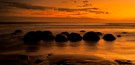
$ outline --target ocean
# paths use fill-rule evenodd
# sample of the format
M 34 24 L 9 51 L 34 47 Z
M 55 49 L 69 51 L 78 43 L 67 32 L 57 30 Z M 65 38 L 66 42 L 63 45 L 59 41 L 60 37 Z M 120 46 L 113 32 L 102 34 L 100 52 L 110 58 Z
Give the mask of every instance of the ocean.
M 122 37 L 117 38 L 115 41 L 109 42 L 102 39 L 102 36 L 101 39 L 97 42 L 88 42 L 81 40 L 83 41 L 73 42 L 69 42 L 71 41 L 60 43 L 53 41 L 49 42 L 43 41 L 40 42 L 40 45 L 36 46 L 28 47 L 24 45 L 20 44 L 20 47 L 19 45 L 11 47 L 12 48 L 14 47 L 15 49 L 10 49 L 12 50 L 8 51 L 5 49 L 2 51 L 6 50 L 6 52 L 1 52 L 0 54 L 16 54 L 21 53 L 37 55 L 50 54 L 48 53 L 55 54 L 76 54 L 91 55 L 95 55 L 103 57 L 109 59 L 125 59 L 134 60 L 135 62 L 135 23 L 1 23 L 0 26 L 0 35 L 7 34 L 9 34 L 13 32 L 17 29 L 21 29 L 24 33 L 24 34 L 30 31 L 44 31 L 48 30 L 53 32 L 54 35 L 58 34 L 65 31 L 70 33 L 75 32 L 81 34 L 82 36 L 86 33 L 84 32 L 80 32 L 81 30 L 85 30 L 86 32 L 91 31 L 101 32 L 104 34 L 110 33 L 114 35 L 114 36 L 121 35 Z M 21 41 L 15 41 L 10 44 L 18 43 L 18 44 L 23 42 Z M 127 33 L 122 33 L 125 32 Z

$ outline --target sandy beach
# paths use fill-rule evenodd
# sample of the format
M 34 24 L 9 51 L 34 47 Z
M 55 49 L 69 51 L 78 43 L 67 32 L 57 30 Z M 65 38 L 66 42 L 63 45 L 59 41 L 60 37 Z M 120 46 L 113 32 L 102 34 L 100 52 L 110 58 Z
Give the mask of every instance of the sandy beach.
M 0 0 L 0 65 L 135 65 L 135 0 Z
M 0 65 L 135 65 L 134 62 L 134 60 L 131 60 L 123 58 L 111 58 L 113 57 L 108 58 L 106 58 L 110 56 L 105 57 L 98 54 L 92 54 L 94 53 L 89 54 L 84 52 L 79 51 L 80 50 L 82 50 L 78 48 L 78 51 L 78 53 L 74 47 L 81 47 L 79 42 L 73 42 L 71 43 L 70 41 L 66 42 L 62 42 L 48 41 L 41 41 L 37 44 L 31 44 L 29 45 L 25 44 L 23 40 L 24 36 L 27 33 L 20 33 L 18 34 L 13 35 L 11 34 L 6 34 L 0 35 L 0 44 L 1 42 L 0 51 Z M 71 48 L 69 47 L 67 47 L 69 43 L 73 44 L 70 46 L 72 47 L 75 49 L 71 49 L 73 51 L 69 51 L 70 49 L 67 48 Z M 94 47 L 96 43 L 93 44 L 89 43 L 89 45 Z M 55 48 L 54 49 L 52 48 L 56 46 L 58 46 L 59 49 Z M 68 51 L 67 52 L 66 49 L 64 51 L 64 47 L 66 48 L 66 46 Z M 93 52 L 95 51 L 91 51 L 89 52 Z M 63 52 L 62 50 L 63 47 Z M 93 49 L 95 48 L 90 48 Z M 43 49 L 44 48 L 46 49 Z M 50 50 L 51 49 L 53 50 Z

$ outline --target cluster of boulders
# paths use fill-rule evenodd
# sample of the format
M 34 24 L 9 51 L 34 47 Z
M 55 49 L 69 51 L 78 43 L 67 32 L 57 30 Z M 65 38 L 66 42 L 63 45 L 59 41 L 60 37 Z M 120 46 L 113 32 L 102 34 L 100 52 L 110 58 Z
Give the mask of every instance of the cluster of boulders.
M 23 33 L 22 32 L 22 30 L 18 29 L 16 30 L 12 33 L 11 34 L 11 35 L 15 35 Z
M 55 37 L 54 36 L 52 32 L 48 31 L 31 31 L 27 33 L 24 35 L 23 41 L 26 43 L 36 43 L 40 41 L 41 40 L 47 41 L 51 41 L 54 40 Z
M 82 39 L 86 41 L 99 41 L 101 36 L 102 35 L 104 35 L 100 32 L 92 32 L 94 31 L 86 32 L 82 37 L 80 34 L 76 33 L 60 32 L 62 33 L 55 35 L 50 31 L 31 31 L 27 33 L 24 35 L 23 41 L 26 43 L 36 43 L 40 41 L 40 40 L 47 41 L 51 41 L 55 40 L 57 42 L 64 42 L 68 41 L 68 40 L 72 42 L 81 41 Z M 103 37 L 104 40 L 109 41 L 113 41 L 117 38 L 113 35 L 111 34 L 105 34 Z

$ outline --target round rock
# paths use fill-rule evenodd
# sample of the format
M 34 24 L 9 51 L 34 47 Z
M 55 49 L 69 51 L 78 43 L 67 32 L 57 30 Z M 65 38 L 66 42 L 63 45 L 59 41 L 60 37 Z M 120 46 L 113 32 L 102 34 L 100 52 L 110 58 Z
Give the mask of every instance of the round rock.
M 80 34 L 76 33 L 71 33 L 69 36 L 69 40 L 73 42 L 80 41 L 82 40 L 82 36 Z
M 29 32 L 24 35 L 23 41 L 26 43 L 36 43 L 40 41 L 40 37 L 38 33 L 33 31 Z
M 95 32 L 88 32 L 84 34 L 83 39 L 83 40 L 88 41 L 99 41 L 100 39 L 99 35 Z
M 45 41 L 50 41 L 54 40 L 55 37 L 54 36 L 52 32 L 48 31 L 43 31 L 41 34 L 41 39 Z
M 68 41 L 68 37 L 66 35 L 62 34 L 57 34 L 55 38 L 55 41 L 58 42 L 64 42 Z
M 110 34 L 105 34 L 103 37 L 104 40 L 109 41 L 114 41 L 116 39 L 114 35 Z

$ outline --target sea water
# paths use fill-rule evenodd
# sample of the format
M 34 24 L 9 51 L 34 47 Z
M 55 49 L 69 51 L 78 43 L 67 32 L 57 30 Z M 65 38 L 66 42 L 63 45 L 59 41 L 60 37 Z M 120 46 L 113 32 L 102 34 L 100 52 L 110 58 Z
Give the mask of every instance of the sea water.
M 14 32 L 14 30 L 19 29 L 21 29 L 24 33 L 24 34 L 30 31 L 44 31 L 48 30 L 53 32 L 54 35 L 58 34 L 62 32 L 68 32 L 70 33 L 75 32 L 80 34 L 83 36 L 86 32 L 90 31 L 101 32 L 104 34 L 110 33 L 116 36 L 119 35 L 123 36 L 121 37 L 116 39 L 115 41 L 109 42 L 102 39 L 102 35 L 100 40 L 96 42 L 90 42 L 84 41 L 72 42 L 68 41 L 66 42 L 60 43 L 53 41 L 48 42 L 44 41 L 38 42 L 41 44 L 37 46 L 24 47 L 24 49 L 19 50 L 10 50 L 10 52 L 7 51 L 7 53 L 20 53 L 33 54 L 37 55 L 52 54 L 76 54 L 91 55 L 95 55 L 110 59 L 119 59 L 117 58 L 124 59 L 135 60 L 135 23 L 24 23 L 13 23 L 11 24 L 0 24 L 0 34 L 8 34 Z M 82 30 L 87 31 L 85 32 L 79 32 Z M 14 46 L 17 48 L 19 49 L 18 46 Z M 122 33 L 125 32 L 127 33 Z M 10 43 L 13 44 L 15 43 Z M 35 51 L 30 51 L 33 50 Z

